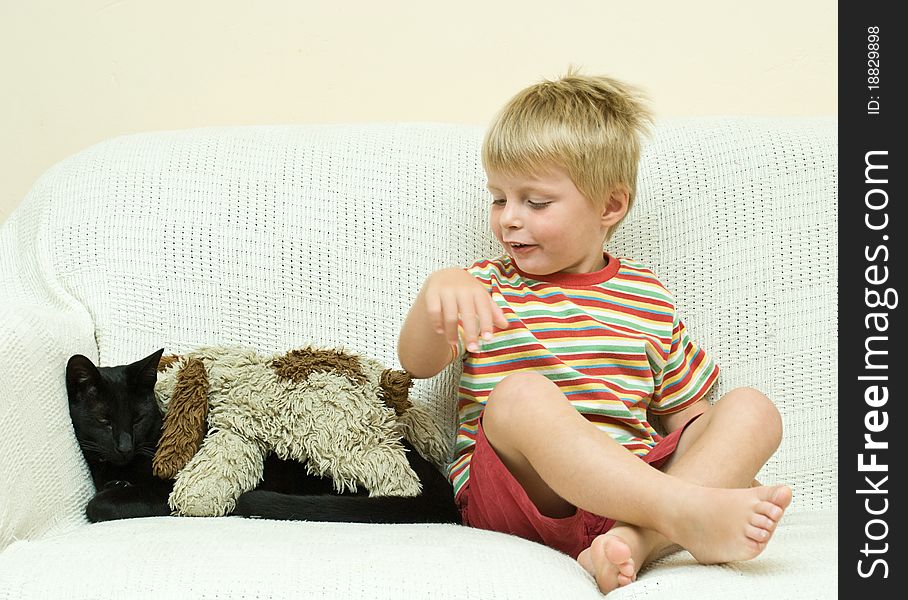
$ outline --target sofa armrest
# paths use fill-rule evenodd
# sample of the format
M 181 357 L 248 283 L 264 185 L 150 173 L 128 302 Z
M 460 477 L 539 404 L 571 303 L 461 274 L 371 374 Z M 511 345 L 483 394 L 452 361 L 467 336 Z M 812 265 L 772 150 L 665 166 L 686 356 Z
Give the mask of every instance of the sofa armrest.
M 75 439 L 69 415 L 65 381 L 65 365 L 72 354 L 81 353 L 95 360 L 97 352 L 91 320 L 87 312 L 62 309 L 7 300 L 0 303 L 0 346 L 7 355 L 0 363 L 0 551 L 16 539 L 32 539 L 53 530 L 85 522 L 84 507 L 94 490 L 80 450 Z

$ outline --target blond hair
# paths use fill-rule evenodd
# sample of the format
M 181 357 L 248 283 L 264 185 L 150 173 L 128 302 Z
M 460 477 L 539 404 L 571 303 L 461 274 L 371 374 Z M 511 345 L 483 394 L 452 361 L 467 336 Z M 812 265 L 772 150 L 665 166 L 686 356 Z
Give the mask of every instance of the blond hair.
M 571 68 L 565 77 L 552 81 L 545 80 L 521 91 L 510 100 L 498 114 L 487 131 L 482 148 L 482 159 L 485 170 L 510 175 L 527 174 L 545 170 L 553 166 L 565 169 L 578 190 L 597 206 L 603 206 L 614 188 L 620 185 L 627 187 L 629 196 L 628 211 L 633 203 L 642 137 L 648 134 L 653 118 L 642 92 L 634 87 L 609 77 L 583 75 Z M 609 230 L 610 237 L 620 222 Z

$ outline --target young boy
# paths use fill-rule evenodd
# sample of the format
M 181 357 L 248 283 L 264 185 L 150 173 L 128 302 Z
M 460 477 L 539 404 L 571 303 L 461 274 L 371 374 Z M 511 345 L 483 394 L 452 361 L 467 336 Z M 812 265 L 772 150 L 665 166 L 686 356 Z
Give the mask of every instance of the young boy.
M 672 297 L 644 265 L 602 251 L 633 202 L 641 137 L 651 119 L 635 89 L 612 79 L 570 73 L 558 81 L 539 83 L 519 93 L 503 109 L 485 137 L 482 153 L 492 199 L 489 225 L 506 254 L 462 269 L 442 269 L 427 277 L 401 329 L 398 350 L 400 364 L 415 377 L 433 377 L 465 351 L 459 398 L 459 427 L 450 474 L 465 525 L 519 535 L 568 553 L 589 571 L 603 593 L 634 581 L 641 566 L 678 543 L 703 564 L 751 559 L 764 550 L 792 497 L 788 486 L 751 486 L 754 477 L 781 442 L 781 418 L 772 402 L 755 389 L 734 389 L 711 406 L 705 397 L 717 378 L 718 367 L 688 336 Z M 649 421 L 657 414 L 667 434 L 660 437 Z

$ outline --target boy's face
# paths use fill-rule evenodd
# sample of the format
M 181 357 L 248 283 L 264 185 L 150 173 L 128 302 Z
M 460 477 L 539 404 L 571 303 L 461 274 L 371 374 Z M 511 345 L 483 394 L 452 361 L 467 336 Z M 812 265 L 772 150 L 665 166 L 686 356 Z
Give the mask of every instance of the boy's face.
M 552 168 L 543 174 L 511 176 L 493 172 L 488 172 L 488 188 L 493 198 L 490 214 L 490 228 L 507 253 L 521 270 L 529 274 L 546 275 L 557 273 L 585 273 L 604 268 L 603 245 L 609 227 L 619 220 L 626 208 L 618 216 L 611 203 L 607 202 L 605 207 L 599 209 L 579 191 L 564 169 Z

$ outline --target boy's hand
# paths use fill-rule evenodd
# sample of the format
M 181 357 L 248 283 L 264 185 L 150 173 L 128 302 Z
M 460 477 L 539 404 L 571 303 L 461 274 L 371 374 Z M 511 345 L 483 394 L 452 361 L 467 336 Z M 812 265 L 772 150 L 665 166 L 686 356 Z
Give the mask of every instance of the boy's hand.
M 463 269 L 451 268 L 434 272 L 427 278 L 422 291 L 426 309 L 431 324 L 437 333 L 445 335 L 449 343 L 456 345 L 458 340 L 458 322 L 463 326 L 465 343 L 468 350 L 474 352 L 479 350 L 478 339 L 480 335 L 486 340 L 492 339 L 493 324 L 502 329 L 507 329 L 508 321 L 502 310 L 495 302 L 484 286 Z

